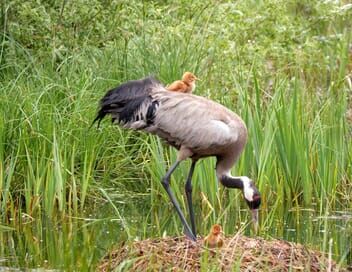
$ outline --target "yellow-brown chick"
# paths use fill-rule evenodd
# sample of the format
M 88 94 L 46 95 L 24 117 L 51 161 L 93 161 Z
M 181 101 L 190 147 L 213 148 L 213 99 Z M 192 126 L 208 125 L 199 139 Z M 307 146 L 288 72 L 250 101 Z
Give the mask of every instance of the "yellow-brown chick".
M 196 86 L 195 83 L 196 80 L 199 80 L 196 76 L 189 72 L 185 72 L 182 77 L 182 80 L 179 80 L 175 81 L 166 87 L 169 91 L 181 92 L 186 93 L 192 93 L 194 90 Z
M 221 225 L 217 224 L 216 224 L 212 226 L 211 231 L 204 239 L 204 243 L 206 247 L 213 248 L 218 247 L 218 248 L 222 247 L 224 242 L 223 239 L 222 234 L 223 234 Z

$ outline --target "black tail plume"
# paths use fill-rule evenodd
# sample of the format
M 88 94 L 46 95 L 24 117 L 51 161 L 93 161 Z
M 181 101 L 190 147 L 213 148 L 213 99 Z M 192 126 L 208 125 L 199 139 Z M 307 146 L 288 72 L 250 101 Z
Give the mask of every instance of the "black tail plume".
M 98 120 L 97 128 L 101 127 L 100 126 L 100 124 L 103 118 L 105 117 L 106 113 L 103 112 L 101 108 L 101 111 L 100 109 L 96 117 L 93 121 L 89 128 L 90 129 L 92 128 L 96 121 L 97 122 Z
M 149 77 L 139 80 L 135 80 L 126 82 L 115 88 L 108 91 L 104 97 L 100 101 L 100 107 L 96 117 L 92 123 L 90 127 L 92 127 L 98 121 L 98 129 L 102 120 L 107 114 L 111 114 L 114 122 L 117 117 L 119 122 L 127 123 L 132 118 L 134 114 L 140 107 L 146 101 L 152 104 L 155 109 L 155 104 L 151 100 L 150 94 L 153 88 L 158 87 L 158 86 L 163 87 L 163 86 L 158 80 L 153 77 Z

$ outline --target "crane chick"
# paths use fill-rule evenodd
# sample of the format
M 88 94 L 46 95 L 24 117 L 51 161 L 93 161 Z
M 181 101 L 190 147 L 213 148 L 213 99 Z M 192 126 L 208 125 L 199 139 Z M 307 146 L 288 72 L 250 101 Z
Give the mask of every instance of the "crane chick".
M 195 89 L 196 86 L 195 83 L 196 80 L 200 80 L 197 77 L 190 72 L 185 72 L 182 77 L 182 80 L 179 80 L 175 81 L 166 87 L 168 89 L 166 90 L 172 91 L 186 93 L 192 93 Z
M 222 247 L 224 242 L 223 239 L 222 234 L 223 234 L 221 225 L 217 224 L 216 224 L 212 226 L 211 231 L 205 238 L 204 241 L 205 246 L 212 248 L 218 247 L 218 248 Z

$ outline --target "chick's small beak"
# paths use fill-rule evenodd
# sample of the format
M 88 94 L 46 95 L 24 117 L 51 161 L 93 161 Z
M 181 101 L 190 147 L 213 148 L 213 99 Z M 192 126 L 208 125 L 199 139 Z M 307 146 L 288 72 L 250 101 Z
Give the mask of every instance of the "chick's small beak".
M 257 233 L 259 228 L 258 217 L 258 209 L 252 209 L 251 211 L 252 215 L 252 219 L 255 233 Z
M 195 80 L 200 81 L 202 80 L 200 79 L 196 77 L 195 76 Z

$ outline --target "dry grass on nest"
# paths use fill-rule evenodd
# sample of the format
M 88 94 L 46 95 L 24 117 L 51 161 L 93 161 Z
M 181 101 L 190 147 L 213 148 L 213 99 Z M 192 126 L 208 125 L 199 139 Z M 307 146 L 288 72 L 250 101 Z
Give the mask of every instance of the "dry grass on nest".
M 336 263 L 322 253 L 308 249 L 305 246 L 281 240 L 274 240 L 268 241 L 261 238 L 250 238 L 237 234 L 233 237 L 228 237 L 224 238 L 224 246 L 219 249 L 209 249 L 203 246 L 203 238 L 198 238 L 197 242 L 193 242 L 183 237 L 171 237 L 138 241 L 123 245 L 119 248 L 111 252 L 102 259 L 101 263 L 98 267 L 98 271 L 110 271 L 115 269 L 125 271 L 201 271 L 282 271 L 342 271 L 337 268 Z

